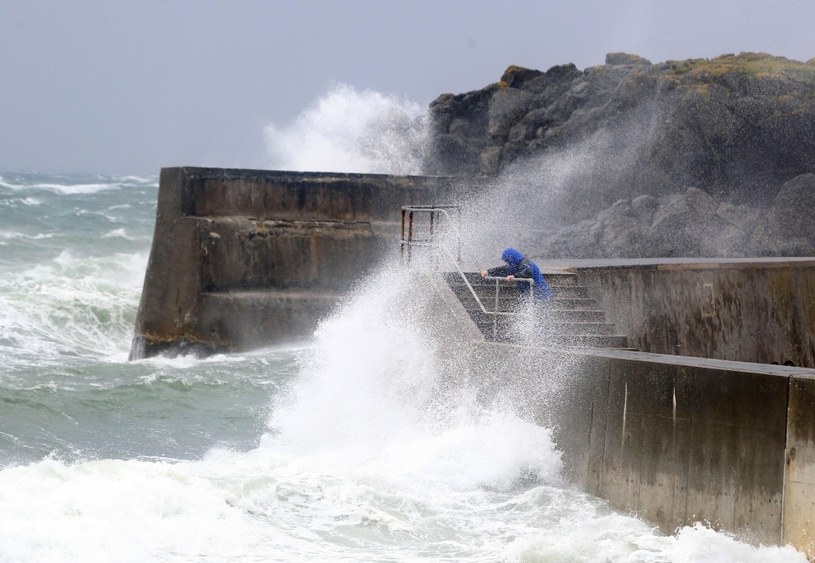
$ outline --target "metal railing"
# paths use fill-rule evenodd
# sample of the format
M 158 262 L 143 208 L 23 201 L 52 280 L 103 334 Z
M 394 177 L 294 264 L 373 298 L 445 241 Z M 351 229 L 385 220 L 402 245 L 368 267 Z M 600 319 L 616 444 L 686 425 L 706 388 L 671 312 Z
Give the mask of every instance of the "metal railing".
M 449 224 L 456 236 L 457 246 L 457 261 L 461 262 L 460 210 L 458 206 L 450 205 L 433 206 L 427 205 L 412 205 L 401 207 L 401 230 L 400 253 L 404 260 L 406 250 L 407 252 L 407 260 L 410 261 L 412 246 L 435 246 L 439 244 L 438 232 L 442 219 Z M 414 233 L 414 217 L 416 213 L 429 215 L 429 226 L 426 238 L 415 238 Z M 451 216 L 451 211 L 455 211 L 455 218 Z
M 440 250 L 449 260 L 471 294 L 482 313 L 493 318 L 493 335 L 497 336 L 498 320 L 499 316 L 518 316 L 517 312 L 499 311 L 500 289 L 511 283 L 529 283 L 529 297 L 533 299 L 534 287 L 534 280 L 527 278 L 514 278 L 508 281 L 506 277 L 490 276 L 483 278 L 489 281 L 495 281 L 494 310 L 488 310 L 483 303 L 461 267 L 461 257 L 462 253 L 459 206 L 444 206 L 413 205 L 401 207 L 401 227 L 400 254 L 403 260 L 411 261 L 411 246 L 435 247 Z M 420 239 L 415 237 L 415 214 L 426 214 L 430 221 L 427 230 Z M 455 252 L 448 248 L 444 241 L 450 237 L 439 236 L 440 224 L 442 220 L 455 237 Z M 451 211 L 455 211 L 455 219 L 451 215 Z

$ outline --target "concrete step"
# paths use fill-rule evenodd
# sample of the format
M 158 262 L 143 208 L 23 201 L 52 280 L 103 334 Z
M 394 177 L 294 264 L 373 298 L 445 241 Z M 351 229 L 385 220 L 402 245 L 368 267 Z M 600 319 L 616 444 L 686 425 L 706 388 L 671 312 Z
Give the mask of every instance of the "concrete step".
M 614 325 L 610 323 L 582 322 L 541 322 L 540 325 L 542 329 L 555 334 L 570 335 L 613 335 L 615 331 Z M 488 315 L 481 314 L 473 317 L 478 327 L 483 330 L 487 329 L 491 330 L 495 326 L 498 330 L 512 332 L 514 328 L 519 321 L 516 317 L 504 316 L 499 316 L 495 317 Z
M 543 343 L 553 346 L 602 348 L 632 350 L 629 345 L 627 336 L 622 335 L 549 335 L 542 338 Z M 501 342 L 515 342 L 518 340 L 514 336 L 500 333 L 494 337 L 491 332 L 484 332 L 485 338 L 492 341 Z
M 581 309 L 553 309 L 547 309 L 546 316 L 554 322 L 588 322 L 605 323 L 606 319 L 605 312 L 601 310 Z M 465 309 L 474 320 L 485 320 L 480 318 L 489 316 L 482 312 L 475 302 L 472 298 L 465 303 Z M 484 303 L 486 309 L 491 312 L 495 303 Z M 512 312 L 510 308 L 502 310 L 500 308 L 498 312 Z
M 606 322 L 605 312 L 597 308 L 597 301 L 589 296 L 587 287 L 579 285 L 576 274 L 565 273 L 544 275 L 555 297 L 548 303 L 548 319 L 541 324 L 544 334 L 540 336 L 541 343 L 554 346 L 571 347 L 588 347 L 622 349 L 630 349 L 627 336 L 615 334 L 615 325 Z M 525 338 L 513 325 L 522 320 L 513 315 L 491 315 L 482 312 L 469 288 L 459 274 L 445 274 L 446 281 L 486 339 L 503 342 L 516 342 Z M 464 275 L 487 311 L 513 312 L 524 305 L 524 296 L 520 295 L 512 283 L 498 283 L 498 294 L 496 300 L 496 282 L 483 280 L 478 273 L 469 272 Z
M 588 291 L 585 286 L 573 285 L 554 285 L 550 284 L 554 297 L 572 298 L 576 297 L 583 298 L 588 298 Z M 483 282 L 471 284 L 474 291 L 482 300 L 488 298 L 494 299 L 496 291 L 495 282 Z M 499 298 L 506 296 L 509 297 L 517 297 L 519 293 L 515 283 L 501 283 L 498 290 Z M 470 290 L 463 281 L 447 282 L 456 295 L 470 294 Z
M 591 298 L 556 297 L 548 302 L 548 306 L 552 309 L 559 310 L 597 310 L 597 303 L 595 299 Z M 515 310 L 522 304 L 520 300 L 517 296 L 506 296 L 499 299 L 498 310 L 508 312 Z M 469 292 L 456 295 L 467 310 L 480 310 L 475 300 Z M 493 310 L 495 307 L 495 298 L 485 298 L 480 300 L 487 310 Z

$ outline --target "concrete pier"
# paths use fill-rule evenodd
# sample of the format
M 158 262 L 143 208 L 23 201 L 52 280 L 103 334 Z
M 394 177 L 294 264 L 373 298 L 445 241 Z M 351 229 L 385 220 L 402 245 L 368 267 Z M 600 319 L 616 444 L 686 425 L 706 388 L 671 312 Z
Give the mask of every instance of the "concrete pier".
M 815 557 L 815 366 L 815 258 L 789 259 L 639 261 L 559 264 L 579 277 L 617 328 L 641 351 L 528 347 L 487 341 L 442 275 L 417 277 L 429 297 L 422 315 L 451 377 L 464 373 L 479 385 L 479 398 L 509 397 L 538 422 L 554 429 L 570 478 L 584 489 L 669 531 L 701 520 L 753 543 L 790 543 Z M 399 247 L 401 205 L 450 202 L 460 189 L 451 179 L 371 175 L 300 173 L 198 168 L 170 168 L 162 170 L 155 233 L 130 356 L 140 358 L 163 352 L 192 351 L 202 353 L 241 351 L 306 338 L 353 284 Z

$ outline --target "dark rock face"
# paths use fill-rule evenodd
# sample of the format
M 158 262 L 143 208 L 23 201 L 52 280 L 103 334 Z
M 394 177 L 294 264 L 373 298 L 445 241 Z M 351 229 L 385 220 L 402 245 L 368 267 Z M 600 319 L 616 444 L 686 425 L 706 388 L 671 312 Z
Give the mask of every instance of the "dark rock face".
M 571 64 L 554 67 L 545 72 L 509 66 L 500 81 L 477 92 L 441 96 L 430 105 L 434 161 L 428 163 L 428 171 L 434 174 L 537 178 L 540 193 L 558 193 L 549 206 L 561 220 L 558 231 L 562 236 L 539 241 L 540 251 L 596 256 L 748 255 L 754 252 L 788 255 L 813 252 L 815 241 L 811 219 L 801 216 L 801 202 L 813 200 L 811 175 L 815 170 L 815 65 L 762 54 L 725 55 L 711 60 L 670 61 L 656 65 L 634 54 L 609 53 L 606 64 L 581 71 Z

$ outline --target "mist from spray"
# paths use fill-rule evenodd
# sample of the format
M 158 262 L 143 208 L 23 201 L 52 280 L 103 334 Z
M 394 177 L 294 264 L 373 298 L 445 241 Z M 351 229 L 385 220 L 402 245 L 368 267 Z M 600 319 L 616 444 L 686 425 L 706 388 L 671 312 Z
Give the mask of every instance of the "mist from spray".
M 376 173 L 407 175 L 421 173 L 427 142 L 427 117 L 424 109 L 415 103 L 390 95 L 368 90 L 361 91 L 345 84 L 335 84 L 325 95 L 303 111 L 294 122 L 287 126 L 267 125 L 265 130 L 270 168 L 283 170 Z
M 745 239 L 761 214 L 758 210 L 717 200 L 700 189 L 673 185 L 668 177 L 653 172 L 647 164 L 647 159 L 661 139 L 667 110 L 652 104 L 627 117 L 623 123 L 607 124 L 564 146 L 551 147 L 532 156 L 507 163 L 495 178 L 481 180 L 474 197 L 461 202 L 464 210 L 463 235 L 473 249 L 479 249 L 478 259 L 494 262 L 502 247 L 517 246 L 533 257 L 576 258 L 641 258 L 659 256 L 741 256 L 745 249 Z
M 561 234 L 579 223 L 591 224 L 599 213 L 621 198 L 637 196 L 632 178 L 635 164 L 656 136 L 658 119 L 654 115 L 655 109 L 650 108 L 639 116 L 619 125 L 602 127 L 584 138 L 564 146 L 550 148 L 532 156 L 508 163 L 495 178 L 481 179 L 471 192 L 476 195 L 460 202 L 463 211 L 462 236 L 481 263 L 494 264 L 502 248 L 509 246 L 517 247 L 531 257 L 569 257 L 569 245 L 564 243 Z M 597 231 L 597 226 L 590 233 L 588 225 L 585 230 L 574 234 L 576 238 L 590 241 Z

